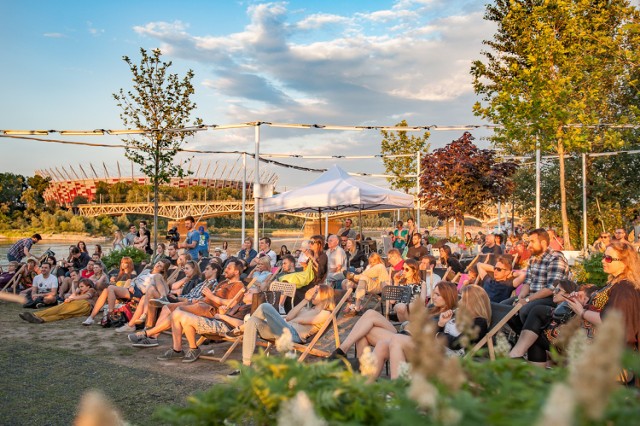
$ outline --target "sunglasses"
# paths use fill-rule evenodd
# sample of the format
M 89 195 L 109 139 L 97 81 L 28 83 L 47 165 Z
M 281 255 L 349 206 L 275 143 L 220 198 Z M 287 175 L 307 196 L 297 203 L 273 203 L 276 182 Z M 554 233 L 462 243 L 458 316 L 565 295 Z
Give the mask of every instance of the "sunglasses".
M 501 272 L 506 270 L 505 268 L 495 267 L 494 266 L 494 271 Z
M 403 268 L 404 271 L 409 272 L 412 270 L 409 268 Z
M 614 261 L 621 261 L 621 259 L 617 258 L 615 258 L 609 255 L 605 255 L 603 258 L 603 261 L 607 263 L 612 263 Z
M 562 288 L 558 287 L 556 287 L 553 291 L 553 293 L 554 295 L 565 291 Z

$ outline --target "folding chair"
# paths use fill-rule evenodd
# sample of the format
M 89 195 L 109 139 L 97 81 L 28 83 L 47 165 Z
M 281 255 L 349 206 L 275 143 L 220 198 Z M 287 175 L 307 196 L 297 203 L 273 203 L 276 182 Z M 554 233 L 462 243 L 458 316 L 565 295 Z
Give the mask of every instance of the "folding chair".
M 495 361 L 495 355 L 493 338 L 522 307 L 524 305 L 517 303 L 513 306 L 495 303 L 491 303 L 492 314 L 491 317 L 491 328 L 487 333 L 464 357 L 472 356 L 485 345 L 488 345 L 490 359 Z
M 22 264 L 18 270 L 17 270 L 13 276 L 7 283 L 0 291 L 4 292 L 10 286 L 12 286 L 13 293 L 15 294 L 16 292 L 18 282 L 18 278 L 22 278 L 22 272 L 27 265 L 26 264 Z
M 384 287 L 382 291 L 381 302 L 381 310 L 384 314 L 387 320 L 389 318 L 389 314 L 391 306 L 391 302 L 393 301 L 406 304 L 410 303 L 412 295 L 412 290 L 410 286 L 393 286 L 389 285 Z
M 296 289 L 296 285 L 292 283 L 274 281 L 270 284 L 269 289 L 271 291 L 280 291 L 282 295 L 286 296 L 286 297 L 290 298 L 290 307 L 293 308 L 293 302 L 295 295 Z

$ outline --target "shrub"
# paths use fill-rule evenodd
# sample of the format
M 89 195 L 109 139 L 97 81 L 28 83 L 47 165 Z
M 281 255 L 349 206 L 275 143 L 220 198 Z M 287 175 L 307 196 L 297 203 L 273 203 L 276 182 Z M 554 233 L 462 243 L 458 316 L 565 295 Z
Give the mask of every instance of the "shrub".
M 122 257 L 131 257 L 135 265 L 143 261 L 148 261 L 149 257 L 146 253 L 134 247 L 125 247 L 124 249 L 111 251 L 108 255 L 102 257 L 103 262 L 107 268 L 107 270 L 114 268 L 118 268 Z
M 584 259 L 582 263 L 576 263 L 572 269 L 575 277 L 578 283 L 585 283 L 594 284 L 598 286 L 602 286 L 606 284 L 608 276 L 604 271 L 602 265 L 603 253 L 596 252 Z

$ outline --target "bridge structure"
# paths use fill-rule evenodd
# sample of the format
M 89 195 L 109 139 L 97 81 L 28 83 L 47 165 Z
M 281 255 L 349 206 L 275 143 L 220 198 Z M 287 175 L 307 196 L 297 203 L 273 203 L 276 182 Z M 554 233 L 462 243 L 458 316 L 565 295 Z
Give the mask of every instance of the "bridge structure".
M 159 202 L 158 216 L 177 221 L 181 220 L 188 216 L 201 219 L 242 214 L 242 200 L 223 201 L 194 201 L 172 202 Z M 102 203 L 80 204 L 76 207 L 76 213 L 81 216 L 92 217 L 103 215 L 112 216 L 119 216 L 124 214 L 143 215 L 153 216 L 153 203 Z M 332 218 L 352 217 L 354 212 L 323 212 L 323 217 L 327 214 Z M 312 219 L 317 219 L 317 213 L 284 213 L 279 214 Z M 254 214 L 254 201 L 246 200 L 245 205 L 245 214 Z M 368 212 L 363 210 L 362 214 L 382 212 L 378 210 Z

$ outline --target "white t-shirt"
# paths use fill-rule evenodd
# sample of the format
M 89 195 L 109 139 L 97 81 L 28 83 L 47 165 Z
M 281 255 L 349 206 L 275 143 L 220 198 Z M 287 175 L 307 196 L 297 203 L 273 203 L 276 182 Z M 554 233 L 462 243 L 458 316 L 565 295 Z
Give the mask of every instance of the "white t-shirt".
M 140 289 L 143 294 L 147 294 L 146 293 L 149 287 L 152 283 L 153 279 L 156 274 L 152 274 L 148 269 L 143 271 L 143 272 L 134 279 L 133 283 L 136 287 Z
M 277 254 L 272 250 L 268 250 L 270 251 L 266 252 L 266 255 L 269 256 L 272 269 L 274 267 L 275 267 L 277 260 Z
M 35 277 L 33 281 L 33 287 L 37 288 L 37 294 L 45 294 L 50 293 L 52 289 L 58 288 L 58 281 L 56 277 L 51 274 L 45 279 L 41 273 Z

